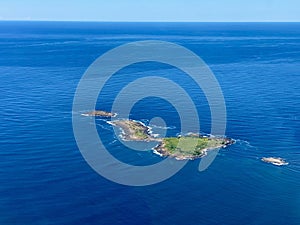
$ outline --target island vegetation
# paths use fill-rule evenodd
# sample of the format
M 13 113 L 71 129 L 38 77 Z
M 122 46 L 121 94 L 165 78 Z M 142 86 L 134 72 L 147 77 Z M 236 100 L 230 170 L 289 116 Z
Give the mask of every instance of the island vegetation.
M 138 121 L 132 120 L 115 120 L 108 122 L 113 125 L 120 127 L 122 131 L 122 139 L 129 141 L 156 141 L 158 142 L 157 146 L 153 148 L 154 152 L 162 156 L 166 156 L 173 157 L 179 160 L 188 159 L 194 159 L 199 158 L 205 155 L 209 149 L 210 150 L 220 148 L 234 143 L 234 140 L 225 137 L 203 136 L 196 134 L 191 133 L 186 136 L 171 137 L 159 138 L 155 138 L 151 133 L 151 129 L 144 124 Z

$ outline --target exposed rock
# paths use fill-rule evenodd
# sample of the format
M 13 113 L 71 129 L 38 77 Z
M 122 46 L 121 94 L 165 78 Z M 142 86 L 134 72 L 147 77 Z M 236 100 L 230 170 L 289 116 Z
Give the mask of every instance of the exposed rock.
M 264 157 L 261 159 L 263 162 L 270 163 L 277 166 L 287 165 L 288 164 L 284 159 L 277 157 Z
M 100 110 L 94 110 L 96 111 L 92 111 L 82 114 L 84 116 L 88 116 L 103 117 L 112 117 L 116 116 L 116 113 L 108 112 Z

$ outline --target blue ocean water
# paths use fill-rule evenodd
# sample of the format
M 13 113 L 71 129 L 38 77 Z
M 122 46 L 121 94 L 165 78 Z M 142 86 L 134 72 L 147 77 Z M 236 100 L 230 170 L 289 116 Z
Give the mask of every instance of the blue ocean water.
M 300 224 L 300 49 L 300 23 L 90 23 L 68 22 L 0 22 L 0 122 L 0 224 L 231 224 L 280 224 L 287 225 Z M 210 66 L 221 86 L 227 106 L 227 126 L 226 135 L 237 140 L 236 144 L 220 151 L 216 159 L 208 169 L 202 172 L 198 171 L 199 160 L 191 161 L 177 174 L 164 182 L 144 187 L 132 187 L 120 185 L 107 180 L 92 170 L 82 157 L 75 141 L 72 126 L 72 103 L 78 82 L 89 65 L 98 57 L 107 51 L 122 44 L 141 40 L 160 40 L 173 42 L 181 45 L 196 53 Z M 204 95 L 191 85 L 190 80 L 174 68 L 158 63 L 142 63 L 122 69 L 106 86 L 96 105 L 109 111 L 114 98 L 122 86 L 135 79 L 153 74 L 177 81 L 190 95 L 199 99 L 196 104 L 201 120 L 201 131 L 209 133 L 211 124 L 209 108 Z M 179 132 L 178 115 L 172 106 L 158 98 L 148 98 L 137 103 L 132 110 L 132 118 L 148 122 L 154 117 L 161 116 L 165 119 L 168 135 L 175 135 Z M 128 152 L 116 139 L 110 126 L 101 120 L 96 120 L 99 133 L 117 158 L 135 165 L 149 164 L 162 160 L 150 151 L 144 152 Z M 279 156 L 290 163 L 286 166 L 278 167 L 259 161 L 262 156 Z

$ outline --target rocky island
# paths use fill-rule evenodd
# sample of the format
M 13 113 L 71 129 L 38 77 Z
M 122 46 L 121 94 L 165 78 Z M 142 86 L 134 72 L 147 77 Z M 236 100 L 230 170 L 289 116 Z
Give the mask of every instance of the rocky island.
M 86 113 L 81 114 L 84 116 L 88 116 L 103 117 L 115 117 L 117 114 L 116 113 L 108 112 L 100 110 L 93 110 L 95 111 L 90 111 Z
M 188 159 L 192 160 L 197 158 L 201 158 L 207 154 L 207 151 L 223 147 L 224 148 L 227 146 L 235 143 L 235 141 L 231 139 L 222 137 L 210 137 L 193 134 L 193 135 L 174 137 L 167 137 L 162 139 L 162 140 L 154 149 L 155 152 L 163 156 L 168 156 L 173 157 L 179 160 L 183 160 Z
M 277 157 L 264 157 L 261 159 L 263 162 L 270 163 L 277 166 L 287 165 L 288 164 L 284 159 Z
M 130 141 L 155 141 L 154 137 L 152 137 L 151 132 L 149 127 L 148 127 L 144 124 L 138 121 L 132 120 L 115 120 L 113 121 L 107 122 L 113 125 L 120 127 L 122 131 L 122 139 Z
M 116 120 L 108 122 L 113 125 L 120 127 L 122 131 L 122 139 L 129 141 L 157 141 L 158 145 L 152 149 L 155 153 L 161 156 L 166 156 L 173 157 L 179 160 L 191 159 L 190 160 L 202 157 L 206 155 L 207 151 L 227 146 L 236 143 L 233 139 L 222 137 L 207 136 L 203 136 L 196 134 L 191 133 L 186 136 L 170 137 L 160 138 L 156 138 L 151 135 L 151 129 L 142 123 L 134 120 Z

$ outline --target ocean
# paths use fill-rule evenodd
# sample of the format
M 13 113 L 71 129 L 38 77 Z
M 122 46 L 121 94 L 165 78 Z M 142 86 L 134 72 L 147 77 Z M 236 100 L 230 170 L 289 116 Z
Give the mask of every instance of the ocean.
M 186 224 L 264 224 L 293 225 L 300 224 L 300 49 L 300 23 L 108 23 L 86 22 L 41 22 L 1 21 L 0 26 L 0 122 L 0 225 L 21 224 L 41 225 L 50 224 L 142 224 L 147 225 Z M 236 144 L 221 150 L 211 165 L 201 173 L 198 169 L 200 159 L 189 161 L 178 173 L 166 180 L 149 186 L 130 186 L 118 184 L 101 176 L 92 169 L 82 156 L 73 133 L 72 120 L 73 100 L 79 80 L 94 60 L 108 51 L 123 44 L 145 40 L 173 42 L 190 50 L 202 58 L 214 74 L 222 90 L 226 105 L 227 115 L 226 136 L 236 139 Z M 114 100 L 122 88 L 136 79 L 154 75 L 177 82 L 195 100 L 195 106 L 199 114 L 202 132 L 211 133 L 211 113 L 205 94 L 193 84 L 183 71 L 162 63 L 145 62 L 135 64 L 122 69 L 116 73 L 103 89 L 97 101 L 97 109 L 110 111 Z M 162 132 L 168 136 L 179 135 L 181 126 L 176 108 L 162 98 L 150 96 L 137 102 L 131 109 L 130 118 L 149 124 L 152 118 L 161 117 L 164 121 L 163 126 L 157 126 L 155 132 Z M 95 121 L 99 136 L 114 157 L 128 164 L 137 166 L 150 165 L 164 160 L 149 149 L 145 151 L 130 150 L 119 141 L 111 126 L 103 118 L 81 117 L 88 123 Z M 285 166 L 276 166 L 262 162 L 261 157 L 283 157 L 289 164 Z M 147 91 L 147 83 L 142 91 Z M 115 165 L 106 165 L 108 169 Z M 153 174 L 162 172 L 153 170 Z

